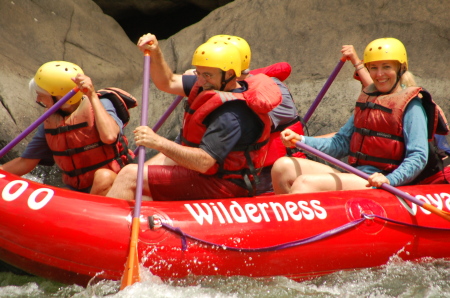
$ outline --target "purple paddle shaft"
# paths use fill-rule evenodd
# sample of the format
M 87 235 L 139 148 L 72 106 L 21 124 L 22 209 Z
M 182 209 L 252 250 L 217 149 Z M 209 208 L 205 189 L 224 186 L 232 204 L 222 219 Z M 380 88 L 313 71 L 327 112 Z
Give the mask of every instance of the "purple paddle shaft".
M 182 96 L 176 96 L 176 97 L 165 113 L 164 113 L 158 121 L 153 127 L 153 131 L 157 132 L 162 125 L 167 119 L 173 111 L 176 108 L 183 98 Z
M 346 60 L 345 57 L 342 57 L 329 77 L 311 106 L 305 115 L 303 119 L 304 123 L 307 123 L 310 118 L 321 101 L 329 88 L 344 64 Z
M 166 111 L 161 117 L 156 124 L 152 128 L 154 132 L 157 132 L 167 119 L 174 110 L 176 108 L 183 98 L 182 96 L 177 96 L 169 107 Z M 134 153 L 137 157 L 139 153 L 139 148 L 137 148 L 134 152 Z
M 51 115 L 59 109 L 64 104 L 70 99 L 79 91 L 79 87 L 75 87 L 59 100 L 50 108 L 26 129 L 8 144 L 0 150 L 0 159 L 11 149 L 30 133 L 35 129 L 42 123 Z
M 339 167 L 364 179 L 368 180 L 369 175 L 335 158 L 299 141 L 298 140 L 295 144 L 298 148 L 303 149 L 318 157 Z M 422 207 L 425 203 L 408 194 L 388 184 L 384 183 L 381 186 L 381 188 L 397 196 L 409 201 Z
M 141 119 L 140 126 L 147 126 L 148 108 L 149 97 L 150 75 L 150 53 L 146 52 L 144 56 L 144 66 L 143 85 L 142 94 Z M 145 146 L 138 146 L 138 166 L 137 181 L 135 199 L 135 205 L 133 215 L 134 218 L 138 218 L 140 215 L 141 203 L 142 199 L 143 181 L 143 177 L 145 157 Z

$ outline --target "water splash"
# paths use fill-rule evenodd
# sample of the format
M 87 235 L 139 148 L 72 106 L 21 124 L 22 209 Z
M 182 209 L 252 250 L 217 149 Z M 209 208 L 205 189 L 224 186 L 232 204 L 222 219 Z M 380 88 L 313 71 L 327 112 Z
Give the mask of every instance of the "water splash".
M 255 278 L 236 276 L 231 277 L 215 276 L 191 276 L 182 279 L 163 282 L 160 278 L 153 275 L 148 269 L 141 267 L 142 282 L 134 284 L 119 292 L 121 282 L 95 279 L 85 288 L 75 285 L 65 285 L 36 277 L 18 275 L 8 272 L 0 272 L 0 297 L 105 297 L 124 298 L 147 297 L 151 298 L 164 297 L 209 297 L 226 298 L 257 297 L 265 298 L 278 297 L 285 298 L 310 296 L 319 297 L 372 297 L 376 298 L 395 297 L 447 297 L 450 290 L 450 259 L 439 259 L 425 258 L 415 262 L 402 260 L 399 256 L 400 252 L 391 258 L 386 265 L 374 268 L 356 270 L 342 271 L 303 282 L 296 282 L 285 277 Z

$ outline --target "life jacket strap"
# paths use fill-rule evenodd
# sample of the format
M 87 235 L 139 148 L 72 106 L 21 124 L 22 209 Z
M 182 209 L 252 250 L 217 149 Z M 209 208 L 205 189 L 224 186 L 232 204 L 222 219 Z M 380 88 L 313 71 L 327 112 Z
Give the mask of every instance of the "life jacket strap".
M 100 141 L 98 142 L 81 147 L 68 149 L 63 151 L 52 151 L 52 154 L 56 156 L 71 156 L 75 154 L 81 153 L 86 151 L 94 149 L 104 145 L 104 143 Z
M 52 129 L 45 129 L 44 132 L 52 135 L 55 135 L 72 131 L 73 130 L 89 126 L 87 122 L 83 122 L 78 124 L 72 125 L 63 126 Z
M 101 162 L 94 165 L 77 169 L 75 169 L 71 171 L 63 171 L 65 174 L 71 177 L 75 177 L 83 174 L 100 168 L 106 165 L 115 160 L 117 160 L 117 158 L 113 158 Z
M 365 136 L 373 136 L 385 138 L 395 140 L 402 142 L 404 142 L 404 138 L 399 136 L 397 136 L 390 134 L 376 131 L 367 129 L 365 128 L 356 128 L 356 130 L 355 131 Z
M 349 155 L 358 159 L 359 160 L 365 160 L 382 163 L 387 164 L 399 165 L 403 162 L 401 161 L 383 158 L 376 157 L 361 153 L 362 152 L 351 152 Z M 356 164 L 352 164 L 352 166 L 358 165 Z
M 373 102 L 357 102 L 356 105 L 357 108 L 358 106 L 361 110 L 365 110 L 367 108 L 373 109 L 377 109 L 385 112 L 390 114 L 392 113 L 392 109 L 390 109 L 381 105 L 377 104 Z

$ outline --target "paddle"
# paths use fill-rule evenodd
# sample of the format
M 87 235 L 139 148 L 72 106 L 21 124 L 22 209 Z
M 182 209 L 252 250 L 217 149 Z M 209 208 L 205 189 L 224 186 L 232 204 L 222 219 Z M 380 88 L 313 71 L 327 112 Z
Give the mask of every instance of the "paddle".
M 145 160 L 145 146 L 138 146 L 138 167 L 137 182 L 135 198 L 135 204 L 132 222 L 130 244 L 129 253 L 121 283 L 121 290 L 128 286 L 140 281 L 139 263 L 137 247 L 140 224 L 140 213 L 142 197 L 144 164 Z M 140 126 L 147 126 L 149 92 L 150 70 L 150 51 L 146 50 L 144 54 L 144 64 L 143 85 L 142 94 L 141 121 Z
M 157 132 L 173 111 L 181 101 L 184 97 L 178 95 L 166 111 L 160 118 L 157 122 L 153 127 L 152 130 L 155 132 Z M 139 153 L 139 148 L 137 148 L 134 152 L 135 155 L 137 156 Z
M 305 150 L 321 158 L 326 161 L 331 163 L 341 168 L 362 178 L 368 180 L 369 175 L 357 169 L 314 148 L 301 142 L 296 140 L 292 140 L 292 143 L 297 147 Z M 430 212 L 440 216 L 445 219 L 450 221 L 450 213 L 439 209 L 430 204 L 424 202 L 419 200 L 412 196 L 388 184 L 384 183 L 379 187 L 395 195 L 411 202 L 429 211 Z
M 183 98 L 183 96 L 179 96 L 178 94 L 174 100 L 167 110 L 161 117 L 158 121 L 153 127 L 153 131 L 157 132 L 159 129 L 177 106 L 181 101 Z
M 344 64 L 347 58 L 343 56 L 340 60 L 331 74 L 324 85 L 316 98 L 305 115 L 303 119 L 304 123 L 306 124 L 323 98 L 325 94 L 329 88 L 339 72 Z
M 57 111 L 64 104 L 70 99 L 79 91 L 79 87 L 75 87 L 71 90 L 51 107 L 26 129 L 8 144 L 0 150 L 0 159 L 11 149 L 31 132 L 47 119 L 51 115 Z

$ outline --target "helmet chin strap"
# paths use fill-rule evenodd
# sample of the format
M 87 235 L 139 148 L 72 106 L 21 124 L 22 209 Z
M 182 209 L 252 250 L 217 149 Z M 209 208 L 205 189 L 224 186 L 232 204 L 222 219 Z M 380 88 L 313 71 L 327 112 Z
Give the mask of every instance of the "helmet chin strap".
M 62 116 L 65 117 L 70 115 L 70 113 L 66 112 L 61 109 L 58 109 L 57 113 Z M 56 104 L 58 100 L 57 99 L 55 96 L 52 96 L 53 102 L 53 104 Z
M 394 85 L 388 92 L 384 93 L 381 94 L 390 94 L 398 85 L 400 81 L 401 77 L 404 73 L 403 71 L 403 67 L 401 66 L 400 70 L 397 72 L 397 76 L 396 81 Z
M 225 88 L 228 83 L 236 77 L 235 73 L 233 76 L 231 76 L 227 81 L 225 78 L 226 72 L 224 71 L 222 71 L 221 86 L 219 91 L 224 91 Z

